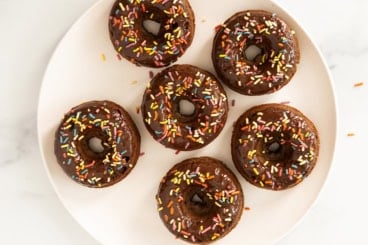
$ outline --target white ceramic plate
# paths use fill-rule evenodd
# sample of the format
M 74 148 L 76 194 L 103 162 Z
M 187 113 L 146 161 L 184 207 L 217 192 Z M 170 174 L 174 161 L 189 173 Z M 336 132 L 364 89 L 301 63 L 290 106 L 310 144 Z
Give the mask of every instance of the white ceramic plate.
M 193 0 L 191 3 L 196 16 L 196 34 L 192 45 L 177 63 L 189 63 L 214 72 L 210 58 L 212 40 L 214 36 L 214 27 L 223 22 L 235 12 L 248 9 L 264 9 L 276 13 L 288 22 L 296 32 L 300 43 L 301 61 L 296 74 L 292 81 L 280 91 L 270 95 L 251 97 L 238 94 L 226 88 L 230 102 L 234 98 L 237 104 L 231 108 L 226 126 L 218 138 L 204 149 L 178 154 L 155 142 L 145 129 L 141 116 L 136 113 L 136 107 L 140 105 L 143 92 L 149 80 L 149 71 L 154 69 L 137 67 L 124 60 L 119 61 L 109 39 L 107 27 L 109 11 L 114 0 L 102 0 L 96 4 L 73 26 L 60 43 L 51 60 L 45 75 L 40 95 L 38 114 L 38 131 L 41 150 L 47 172 L 61 201 L 76 220 L 94 237 L 99 241 L 106 244 L 163 244 L 182 243 L 168 232 L 162 223 L 156 210 L 155 195 L 161 178 L 173 164 L 190 157 L 208 155 L 224 161 L 235 172 L 243 186 L 246 206 L 250 207 L 250 211 L 245 211 L 237 227 L 217 244 L 268 244 L 276 241 L 288 232 L 305 214 L 315 201 L 324 183 L 332 163 L 336 136 L 336 107 L 331 77 L 319 51 L 303 29 L 281 8 L 270 0 L 232 0 L 230 4 L 220 0 Z M 314 121 L 320 133 L 321 143 L 320 155 L 317 165 L 309 177 L 299 185 L 287 191 L 276 192 L 262 190 L 247 183 L 237 172 L 232 163 L 230 153 L 230 143 L 232 124 L 241 113 L 252 106 L 263 103 L 289 101 L 291 105 L 299 109 Z M 127 178 L 112 187 L 101 189 L 90 189 L 77 184 L 68 178 L 57 164 L 53 151 L 54 133 L 64 113 L 74 106 L 86 101 L 107 99 L 117 102 L 126 108 L 138 126 L 142 137 L 142 151 L 146 154 L 140 158 L 137 165 Z M 106 62 L 101 59 L 102 53 L 106 58 Z

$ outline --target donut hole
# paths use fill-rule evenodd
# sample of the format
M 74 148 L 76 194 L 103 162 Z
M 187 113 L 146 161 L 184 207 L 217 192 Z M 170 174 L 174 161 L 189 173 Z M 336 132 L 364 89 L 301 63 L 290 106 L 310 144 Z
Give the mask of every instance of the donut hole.
M 184 194 L 184 204 L 186 209 L 192 214 L 199 217 L 207 216 L 214 212 L 214 208 L 213 199 L 211 202 L 210 196 L 208 196 L 206 191 L 201 187 L 197 186 L 199 187 L 188 187 L 189 191 L 188 189 Z
M 263 54 L 263 52 L 261 48 L 256 45 L 249 45 L 244 51 L 244 55 L 246 59 L 250 62 L 255 62 L 257 57 Z
M 88 140 L 88 145 L 89 149 L 95 153 L 100 153 L 104 152 L 105 149 L 102 143 L 102 140 L 100 138 L 96 137 L 93 137 Z
M 143 26 L 146 31 L 154 36 L 158 36 L 159 33 L 161 28 L 161 23 L 157 21 L 149 19 L 147 19 L 143 21 Z
M 276 140 L 266 143 L 264 143 L 263 149 L 263 153 L 265 157 L 265 161 L 266 160 L 277 162 L 288 162 L 288 161 L 292 156 L 293 150 L 290 144 L 285 142 L 281 143 L 281 140 Z
M 194 103 L 193 103 L 187 99 L 180 99 L 178 104 L 179 106 L 178 110 L 179 110 L 180 115 L 184 116 L 185 117 L 189 117 L 195 114 L 195 107 Z
M 77 142 L 76 145 L 78 151 L 81 155 L 81 157 L 92 160 L 95 159 L 104 159 L 109 151 L 111 147 L 107 144 L 108 140 L 108 135 L 103 131 L 99 128 L 90 128 L 92 129 L 88 129 L 83 132 L 84 137 L 83 140 Z
M 190 200 L 193 205 L 197 205 L 204 206 L 205 204 L 204 199 L 203 201 L 203 197 L 197 193 L 196 193 L 192 196 L 191 200 Z
M 281 150 L 281 144 L 278 142 L 272 142 L 272 143 L 268 145 L 268 152 L 274 154 L 276 154 L 280 152 Z

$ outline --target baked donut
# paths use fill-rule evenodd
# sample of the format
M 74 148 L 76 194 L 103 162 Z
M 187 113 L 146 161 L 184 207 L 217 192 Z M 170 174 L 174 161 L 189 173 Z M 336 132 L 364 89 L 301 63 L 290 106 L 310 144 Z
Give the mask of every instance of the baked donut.
M 239 117 L 234 127 L 231 144 L 231 150 L 233 162 L 240 173 L 246 180 L 252 184 L 262 188 L 274 190 L 283 190 L 295 186 L 310 174 L 316 163 L 319 151 L 319 139 L 317 130 L 313 123 L 297 109 L 286 105 L 278 104 L 266 104 L 252 107 Z
M 192 243 L 207 243 L 223 237 L 231 231 L 237 224 L 241 216 L 244 207 L 243 194 L 242 189 L 235 175 L 220 161 L 213 158 L 205 157 L 193 158 L 182 161 L 171 168 L 161 182 L 156 198 L 160 217 L 169 231 L 179 238 Z
M 110 37 L 114 47 L 119 54 L 134 64 L 151 67 L 161 67 L 166 66 L 175 61 L 181 56 L 191 44 L 194 36 L 195 26 L 194 15 L 188 0 L 164 1 L 143 1 L 117 0 L 113 6 L 110 14 L 109 23 Z M 144 26 L 144 22 L 148 20 L 161 24 L 157 35 L 147 30 Z
M 227 98 L 224 89 L 214 76 L 210 73 L 197 67 L 189 65 L 174 65 L 157 74 L 151 81 L 146 89 L 144 94 L 141 108 L 145 126 L 154 139 L 169 148 L 185 151 L 195 150 L 205 146 L 215 139 L 222 130 L 225 124 L 227 118 L 228 108 Z M 184 102 L 189 103 L 194 107 L 192 111 L 187 112 L 183 112 L 182 103 Z
M 261 10 L 250 10 L 237 13 L 231 17 L 219 28 L 213 41 L 212 60 L 216 71 L 221 80 L 232 89 L 244 95 L 260 95 L 274 92 L 280 89 L 288 83 L 296 72 L 300 57 L 298 43 L 294 33 L 286 23 L 275 14 Z M 252 54 L 248 52 L 252 49 L 260 52 Z
M 67 175 L 75 181 L 83 185 L 90 187 L 104 187 L 112 185 L 120 181 L 128 175 L 135 165 L 140 153 L 140 135 L 133 121 L 127 112 L 120 106 L 110 101 L 91 101 L 76 106 L 66 113 L 55 134 L 54 149 L 57 161 Z M 93 146 L 94 139 L 98 145 Z

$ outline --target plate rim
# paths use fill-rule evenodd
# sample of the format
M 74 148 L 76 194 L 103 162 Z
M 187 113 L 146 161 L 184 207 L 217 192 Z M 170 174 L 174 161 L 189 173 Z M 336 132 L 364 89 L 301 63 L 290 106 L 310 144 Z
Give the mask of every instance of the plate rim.
M 334 139 L 331 145 L 331 161 L 326 172 L 326 176 L 322 181 L 321 185 L 313 201 L 309 203 L 307 209 L 296 221 L 293 225 L 287 228 L 287 230 L 273 241 L 274 244 L 280 241 L 291 233 L 302 221 L 311 211 L 313 206 L 317 203 L 322 193 L 326 187 L 326 184 L 330 177 L 332 168 L 336 159 L 336 148 L 339 137 L 339 132 L 340 128 L 339 121 L 339 116 L 336 89 L 331 71 L 325 58 L 320 48 L 304 26 L 294 15 L 283 6 L 275 0 L 266 0 L 279 9 L 297 24 L 300 29 L 308 38 L 316 52 L 325 69 L 329 82 L 332 97 L 333 113 L 335 117 L 333 133 L 332 135 Z M 46 160 L 41 132 L 40 118 L 41 102 L 43 92 L 45 88 L 45 80 L 52 64 L 63 43 L 84 18 L 94 11 L 94 10 L 106 0 L 98 0 L 89 7 L 76 19 L 62 35 L 62 38 L 57 42 L 53 51 L 49 58 L 43 74 L 42 81 L 39 91 L 37 105 L 37 114 L 36 118 L 37 126 L 37 139 L 42 161 L 42 164 L 46 172 L 48 178 L 58 199 L 67 212 L 68 212 L 76 223 L 91 237 L 98 242 L 103 243 L 87 229 L 82 224 L 70 210 L 67 204 L 63 199 L 53 178 Z

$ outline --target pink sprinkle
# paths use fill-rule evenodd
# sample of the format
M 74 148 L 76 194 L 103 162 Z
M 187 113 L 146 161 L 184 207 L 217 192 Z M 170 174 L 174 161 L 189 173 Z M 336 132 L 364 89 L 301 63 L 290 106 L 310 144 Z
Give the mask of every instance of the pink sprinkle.
M 210 230 L 211 228 L 211 226 L 209 226 L 200 233 L 204 234 Z
M 284 105 L 289 104 L 290 104 L 290 101 L 283 101 L 279 103 L 282 104 L 286 104 Z

